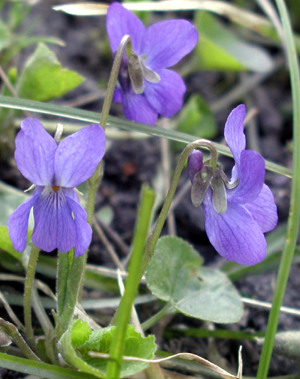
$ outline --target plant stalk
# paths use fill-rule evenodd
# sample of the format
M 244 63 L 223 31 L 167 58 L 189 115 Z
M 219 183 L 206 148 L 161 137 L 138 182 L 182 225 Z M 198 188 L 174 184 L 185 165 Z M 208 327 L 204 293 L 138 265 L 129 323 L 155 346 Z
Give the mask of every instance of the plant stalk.
M 287 229 L 285 244 L 279 268 L 274 294 L 272 306 L 270 313 L 263 347 L 260 359 L 257 375 L 257 379 L 263 379 L 267 378 L 276 333 L 279 319 L 280 309 L 288 280 L 299 231 L 300 200 L 300 86 L 299 67 L 293 34 L 290 21 L 284 0 L 276 0 L 277 5 L 283 27 L 286 44 L 286 50 L 290 72 L 293 106 L 293 135 L 294 139 L 293 150 L 293 173 L 291 194 L 290 207 Z
M 148 186 L 144 186 L 142 189 L 141 200 L 136 225 L 131 256 L 128 271 L 128 276 L 126 282 L 124 295 L 122 297 L 116 316 L 116 327 L 110 351 L 110 360 L 107 366 L 106 379 L 119 379 L 121 370 L 123 352 L 126 333 L 129 322 L 134 301 L 140 281 L 138 275 L 136 275 L 139 271 L 143 255 L 151 218 L 152 209 L 154 204 L 155 194 L 153 190 Z
M 72 319 L 76 302 L 80 301 L 84 280 L 87 257 L 87 252 L 78 258 L 74 257 L 72 263 L 60 254 L 59 256 L 57 289 L 58 295 L 58 306 L 59 310 L 58 317 L 58 338 L 62 335 L 69 326 Z M 130 35 L 125 35 L 121 41 L 115 56 L 108 84 L 107 92 L 105 97 L 101 114 L 100 123 L 101 127 L 105 130 L 108 116 L 112 101 L 114 91 L 117 81 L 123 55 L 128 44 L 131 40 Z M 89 180 L 89 189 L 86 209 L 87 211 L 87 222 L 92 226 L 96 195 L 103 176 L 103 161 L 101 161 L 98 166 L 95 172 Z
M 35 271 L 39 255 L 40 250 L 36 246 L 32 245 L 31 253 L 29 259 L 28 265 L 26 269 L 26 273 L 24 293 L 24 317 L 25 329 L 26 335 L 32 347 L 36 346 L 34 339 L 34 334 L 32 326 L 31 302 L 32 292 L 32 287 L 34 284 Z

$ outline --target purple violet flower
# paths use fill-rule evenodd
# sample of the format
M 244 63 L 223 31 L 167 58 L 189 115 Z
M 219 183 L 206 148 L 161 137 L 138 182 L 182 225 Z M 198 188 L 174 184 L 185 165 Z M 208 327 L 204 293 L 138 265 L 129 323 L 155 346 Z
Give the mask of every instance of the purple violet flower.
M 33 207 L 34 223 L 34 229 L 32 235 L 32 241 L 39 249 L 50 252 L 56 248 L 65 253 L 75 247 L 75 253 L 77 257 L 84 254 L 91 241 L 92 231 L 90 226 L 87 222 L 87 214 L 80 204 L 74 188 L 92 176 L 103 156 L 105 151 L 105 135 L 103 129 L 97 124 L 86 127 L 67 137 L 57 145 L 54 139 L 37 119 L 28 118 L 21 122 L 21 129 L 16 138 L 15 160 L 18 168 L 25 178 L 35 184 L 33 196 L 18 207 L 9 218 L 8 227 L 10 237 L 15 249 L 21 252 L 25 249 L 27 241 L 28 221 L 31 208 Z
M 123 103 L 124 114 L 126 118 L 134 121 L 154 125 L 159 114 L 165 117 L 171 117 L 181 109 L 186 88 L 182 79 L 176 72 L 166 69 L 177 63 L 194 48 L 198 40 L 198 33 L 195 27 L 187 20 L 169 20 L 156 23 L 146 28 L 138 17 L 118 3 L 112 3 L 108 9 L 106 26 L 112 52 L 115 54 L 123 37 L 127 34 L 131 36 L 133 54 L 128 58 L 124 55 L 119 74 L 119 87 L 115 88 L 114 101 Z
M 230 114 L 225 125 L 224 133 L 226 141 L 233 155 L 235 161 L 230 182 L 226 180 L 225 175 L 219 167 L 215 169 L 202 163 L 202 152 L 195 150 L 191 153 L 188 160 L 188 172 L 193 184 L 192 193 L 197 202 L 200 197 L 205 217 L 205 227 L 209 240 L 220 255 L 229 260 L 246 265 L 253 265 L 262 261 L 266 255 L 267 244 L 263 233 L 270 231 L 275 228 L 277 221 L 277 210 L 271 190 L 264 182 L 265 172 L 265 162 L 261 155 L 251 150 L 245 150 L 246 142 L 243 125 L 246 112 L 245 104 L 235 108 Z

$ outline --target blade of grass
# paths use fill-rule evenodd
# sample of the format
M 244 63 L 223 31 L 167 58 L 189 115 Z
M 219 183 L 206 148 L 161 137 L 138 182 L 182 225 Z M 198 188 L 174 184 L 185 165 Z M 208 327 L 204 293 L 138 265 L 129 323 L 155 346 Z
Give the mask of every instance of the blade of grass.
M 67 118 L 85 122 L 98 123 L 99 121 L 99 113 L 74 108 L 64 107 L 59 105 L 46 103 L 23 99 L 18 99 L 5 96 L 0 96 L 0 107 L 23 110 Z M 164 129 L 156 126 L 152 126 L 133 122 L 115 117 L 109 115 L 108 119 L 107 126 L 114 126 L 126 130 L 144 133 L 148 135 L 165 138 L 186 144 L 199 139 L 199 135 L 198 137 L 172 130 Z M 291 170 L 278 164 L 266 160 L 266 169 L 285 176 L 291 178 L 292 176 Z M 233 157 L 228 147 L 218 143 L 214 142 L 215 147 L 219 153 L 231 157 Z
M 267 377 L 270 362 L 272 354 L 275 336 L 277 329 L 279 314 L 288 279 L 293 258 L 299 229 L 300 200 L 300 85 L 299 68 L 294 38 L 288 13 L 284 0 L 276 0 L 277 6 L 283 27 L 288 61 L 290 71 L 293 105 L 293 135 L 294 139 L 293 150 L 293 174 L 291 195 L 290 208 L 285 244 L 279 268 L 271 311 L 269 317 L 265 338 L 258 369 L 257 375 L 257 379 L 263 379 Z
M 20 333 L 15 325 L 8 322 L 0 318 L 0 329 L 1 329 L 9 336 L 10 336 L 15 343 L 25 356 L 35 361 L 35 362 L 39 362 L 40 358 L 33 352 Z
M 139 272 L 148 232 L 155 195 L 154 191 L 149 186 L 144 186 L 142 190 L 140 207 L 139 208 L 135 231 L 131 256 L 128 272 L 128 277 L 126 281 L 125 291 L 116 315 L 116 328 L 110 351 L 110 360 L 107 367 L 106 379 L 118 379 L 120 375 L 124 345 L 127 327 L 129 322 L 134 299 L 136 295 L 140 278 L 137 273 Z
M 0 367 L 20 372 L 27 374 L 35 375 L 47 379 L 58 379 L 56 378 L 65 379 L 95 379 L 95 377 L 86 373 L 77 372 L 77 371 L 66 368 L 61 367 L 54 365 L 27 359 L 7 354 L 0 353 Z

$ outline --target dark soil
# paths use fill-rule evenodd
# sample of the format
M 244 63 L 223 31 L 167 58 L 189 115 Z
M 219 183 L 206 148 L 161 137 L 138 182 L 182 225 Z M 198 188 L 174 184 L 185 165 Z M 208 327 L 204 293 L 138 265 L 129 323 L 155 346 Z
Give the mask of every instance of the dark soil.
M 145 183 L 153 184 L 161 163 L 161 154 L 160 141 L 154 137 L 138 141 L 128 140 L 114 141 L 105 156 L 105 176 L 97 197 L 96 210 L 108 205 L 112 208 L 114 216 L 111 227 L 129 245 L 132 237 L 141 185 Z M 104 18 L 98 17 L 83 18 L 69 16 L 51 10 L 52 1 L 42 1 L 34 7 L 27 21 L 28 25 L 39 20 L 38 33 L 60 37 L 67 44 L 64 48 L 53 46 L 61 62 L 69 68 L 76 70 L 87 78 L 86 82 L 66 97 L 64 101 L 101 89 L 105 89 L 111 65 L 111 57 L 106 47 L 105 36 Z M 279 73 L 254 88 L 245 98 L 241 97 L 237 102 L 249 101 L 258 111 L 256 131 L 259 137 L 259 150 L 265 158 L 289 167 L 291 166 L 291 155 L 287 145 L 292 135 L 291 116 L 289 111 L 290 99 L 289 78 L 283 68 Z M 178 235 L 191 242 L 204 258 L 207 265 L 220 266 L 222 260 L 211 246 L 203 228 L 203 214 L 191 205 L 189 190 L 175 209 L 176 228 Z M 199 71 L 187 78 L 187 96 L 193 93 L 200 93 L 209 104 L 213 104 L 237 80 L 236 75 Z M 256 343 L 248 341 L 216 340 L 217 347 L 221 355 L 229 362 L 236 362 L 238 346 L 243 344 L 244 370 L 245 375 L 255 375 L 259 359 L 260 349 Z M 262 275 L 249 277 L 239 280 L 236 284 L 243 296 L 271 302 L 276 272 L 272 271 Z M 162 332 L 158 337 L 159 348 L 174 353 L 186 351 L 206 357 L 210 342 L 206 339 L 195 338 L 178 335 L 174 332 L 173 339 L 166 338 Z M 267 173 L 266 180 L 274 194 L 278 208 L 280 223 L 286 222 L 288 214 L 290 181 L 283 176 Z M 246 306 L 244 316 L 238 324 L 225 326 L 232 330 L 255 331 L 265 331 L 268 317 L 268 311 Z M 291 307 L 300 308 L 299 288 L 300 284 L 300 267 L 294 264 L 283 304 Z M 297 369 L 292 361 L 274 354 L 269 375 L 293 374 Z M 6 163 L 1 169 L 1 179 L 24 189 L 27 185 L 13 166 Z M 183 328 L 200 328 L 204 326 L 203 322 L 178 315 L 165 326 L 169 330 L 176 329 L 179 325 Z M 113 266 L 109 255 L 105 252 L 99 257 L 100 242 L 95 235 L 89 258 L 92 263 Z M 282 315 L 280 319 L 279 330 L 291 330 L 300 328 L 300 319 L 289 315 Z M 224 121 L 235 103 L 226 106 L 216 112 L 219 128 L 217 140 L 222 140 Z M 24 377 L 20 374 L 0 369 L 0 378 L 6 379 Z M 84 109 L 100 111 L 102 102 L 98 100 L 84 105 Z M 22 65 L 25 57 L 33 49 L 28 49 L 21 55 L 17 64 Z M 112 114 L 122 115 L 120 107 L 113 105 Z M 225 168 L 231 169 L 231 159 L 223 158 Z M 184 172 L 180 184 L 181 188 L 188 179 Z M 171 163 L 175 165 L 176 156 Z M 125 258 L 121 253 L 120 258 Z

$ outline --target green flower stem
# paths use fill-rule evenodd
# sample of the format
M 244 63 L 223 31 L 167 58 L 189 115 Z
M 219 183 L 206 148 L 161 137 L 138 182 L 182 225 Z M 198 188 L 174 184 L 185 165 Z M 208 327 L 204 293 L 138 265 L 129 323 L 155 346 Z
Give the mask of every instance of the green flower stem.
M 122 39 L 119 46 L 115 56 L 110 76 L 108 83 L 108 86 L 102 109 L 100 121 L 100 125 L 105 129 L 109 113 L 115 88 L 118 78 L 120 68 L 123 56 L 129 43 L 129 48 L 131 51 L 131 38 L 129 35 L 125 35 Z
M 76 302 L 80 301 L 84 280 L 87 257 L 87 253 L 79 257 L 71 260 L 62 254 L 59 254 L 58 265 L 57 288 L 58 308 L 57 335 L 59 339 L 71 322 Z M 118 78 L 119 71 L 123 55 L 128 44 L 131 49 L 131 36 L 125 35 L 121 41 L 115 56 L 108 84 L 107 92 L 105 98 L 101 114 L 100 124 L 105 131 L 108 116 L 113 96 L 114 91 Z M 92 177 L 89 180 L 89 189 L 87 203 L 87 222 L 92 226 L 96 195 L 103 176 L 103 161 L 101 161 Z
M 118 379 L 120 375 L 124 345 L 127 328 L 130 318 L 133 304 L 141 278 L 136 274 L 139 272 L 151 218 L 151 214 L 155 197 L 154 191 L 149 186 L 144 186 L 142 189 L 141 200 L 137 218 L 132 249 L 131 257 L 128 270 L 128 276 L 125 287 L 125 291 L 117 311 L 116 320 L 116 328 L 110 351 L 110 361 L 108 362 L 106 376 L 107 379 Z
M 31 253 L 29 259 L 28 265 L 26 269 L 26 273 L 24 293 L 24 315 L 25 329 L 26 335 L 32 347 L 36 346 L 34 339 L 34 334 L 32 326 L 31 307 L 31 303 L 32 287 L 34 284 L 35 271 L 39 255 L 40 250 L 36 246 L 32 245 Z
M 201 148 L 209 149 L 211 156 L 210 160 L 213 165 L 217 160 L 217 152 L 215 148 L 211 142 L 207 140 L 203 139 L 199 139 L 187 145 L 181 154 L 175 170 L 168 194 L 167 195 L 153 231 L 148 238 L 146 246 L 146 249 L 140 272 L 140 278 L 141 278 L 154 252 L 155 247 L 158 239 L 160 235 L 164 224 L 168 214 L 169 209 L 173 200 L 182 171 L 185 166 L 185 163 L 189 155 L 194 149 Z
M 164 307 L 150 318 L 141 324 L 143 331 L 146 331 L 166 316 L 175 312 L 176 312 L 173 307 L 170 303 L 166 303 Z
M 288 278 L 296 245 L 297 237 L 299 231 L 300 197 L 300 86 L 299 67 L 293 34 L 288 14 L 284 0 L 276 0 L 283 27 L 286 44 L 288 61 L 290 71 L 293 105 L 293 134 L 294 138 L 293 151 L 293 174 L 289 217 L 288 222 L 285 244 L 279 268 L 271 311 L 269 317 L 265 338 L 258 369 L 257 375 L 257 379 L 263 379 L 267 377 L 270 362 L 277 328 L 281 305 L 285 291 Z
M 112 101 L 114 91 L 118 78 L 122 57 L 124 53 L 128 43 L 130 43 L 131 39 L 130 35 L 125 35 L 122 39 L 119 46 L 115 56 L 110 76 L 108 83 L 108 86 L 101 113 L 100 124 L 105 131 L 108 116 Z M 86 211 L 87 209 L 87 220 L 90 225 L 92 225 L 95 206 L 95 201 L 98 188 L 102 180 L 103 174 L 103 161 L 101 161 L 92 177 L 89 180 L 89 190 Z M 73 276 L 73 271 L 81 275 L 78 277 L 79 285 L 77 291 L 77 295 L 78 301 L 80 298 L 84 279 L 85 269 L 87 258 L 87 254 L 84 255 L 74 260 L 70 273 L 71 276 Z

